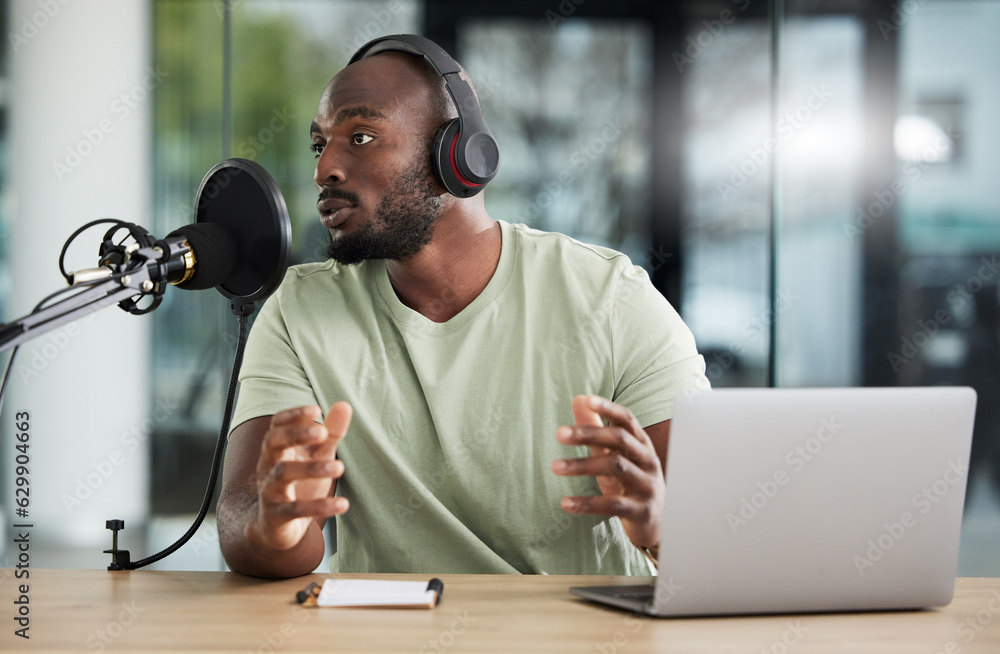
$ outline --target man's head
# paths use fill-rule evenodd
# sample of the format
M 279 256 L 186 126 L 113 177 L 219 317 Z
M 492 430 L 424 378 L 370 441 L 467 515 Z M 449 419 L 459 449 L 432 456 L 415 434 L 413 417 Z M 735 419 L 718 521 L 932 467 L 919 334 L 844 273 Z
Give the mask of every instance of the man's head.
M 440 76 L 418 56 L 390 51 L 371 56 L 348 66 L 332 80 L 324 92 L 311 131 L 313 148 L 317 153 L 315 181 L 320 192 L 318 205 L 323 223 L 332 233 L 327 256 L 346 264 L 377 258 L 402 260 L 415 254 L 432 239 L 434 225 L 449 200 L 431 170 L 431 146 L 438 129 L 457 114 Z

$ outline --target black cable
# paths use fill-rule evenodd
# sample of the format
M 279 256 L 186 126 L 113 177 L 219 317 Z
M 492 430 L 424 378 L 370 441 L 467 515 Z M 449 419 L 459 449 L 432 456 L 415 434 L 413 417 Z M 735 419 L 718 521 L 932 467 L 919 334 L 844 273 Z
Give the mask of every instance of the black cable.
M 92 221 L 84 225 L 71 234 L 64 244 L 60 253 L 59 260 L 59 270 L 68 283 L 72 284 L 72 278 L 70 274 L 66 272 L 64 265 L 64 259 L 69 246 L 78 235 L 87 229 L 98 224 L 113 223 L 120 227 L 129 224 L 119 219 L 105 218 Z
M 208 485 L 205 496 L 198 515 L 188 531 L 174 543 L 160 552 L 143 559 L 130 563 L 127 569 L 137 569 L 163 559 L 184 545 L 198 530 L 207 514 L 213 497 L 227 439 L 235 397 L 235 392 L 247 337 L 247 326 L 248 316 L 241 314 L 238 318 L 239 324 L 239 333 L 236 353 L 231 376 L 224 413 L 223 422 L 214 456 Z
M 81 282 L 71 286 L 55 291 L 41 300 L 36 306 L 31 313 L 32 315 L 42 310 L 44 305 L 59 295 L 91 286 L 104 282 L 110 279 L 119 279 L 124 276 L 125 272 L 122 271 L 109 275 L 109 277 L 91 280 L 85 282 Z

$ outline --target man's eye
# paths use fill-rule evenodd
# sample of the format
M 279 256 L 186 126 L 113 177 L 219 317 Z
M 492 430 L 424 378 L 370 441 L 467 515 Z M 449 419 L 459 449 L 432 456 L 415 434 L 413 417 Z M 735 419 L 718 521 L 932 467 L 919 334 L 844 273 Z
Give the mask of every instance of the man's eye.
M 373 137 L 370 135 L 361 133 L 357 133 L 352 136 L 352 141 L 354 145 L 364 145 L 373 140 Z
M 322 152 L 324 145 L 321 143 L 315 142 L 310 146 L 310 150 L 315 153 L 317 158 L 319 157 Z

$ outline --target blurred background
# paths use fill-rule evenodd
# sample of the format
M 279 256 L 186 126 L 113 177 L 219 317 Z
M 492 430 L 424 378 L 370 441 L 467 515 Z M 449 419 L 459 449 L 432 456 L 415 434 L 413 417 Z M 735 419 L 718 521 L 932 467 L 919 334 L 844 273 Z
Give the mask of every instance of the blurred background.
M 694 331 L 714 386 L 827 386 L 972 385 L 980 393 L 958 574 L 1000 577 L 1000 263 L 1000 196 L 992 186 L 1000 173 L 1000 2 L 981 0 L 715 0 L 704 1 L 506 0 L 478 4 L 445 0 L 87 0 L 10 0 L 0 3 L 5 44 L 0 50 L 0 307 L 4 322 L 25 314 L 39 299 L 64 285 L 55 265 L 64 240 L 83 223 L 106 215 L 138 222 L 160 236 L 193 221 L 193 198 L 203 175 L 220 159 L 239 156 L 262 163 L 282 189 L 293 220 L 293 263 L 322 260 L 327 239 L 316 214 L 308 131 L 321 91 L 361 44 L 379 35 L 416 31 L 436 41 L 463 63 L 477 85 L 487 120 L 502 146 L 503 166 L 484 196 L 491 216 L 616 248 L 644 267 Z M 103 568 L 108 564 L 106 518 L 126 519 L 120 541 L 138 558 L 162 549 L 187 529 L 202 500 L 236 344 L 236 324 L 222 295 L 169 291 L 156 313 L 139 319 L 112 308 L 24 345 L 14 365 L 3 418 L 2 518 L 11 525 L 14 412 L 31 412 L 33 566 Z M 192 542 L 157 568 L 224 570 L 212 514 Z M 68 269 L 94 266 L 102 229 L 85 233 L 67 255 Z M 0 560 L 10 565 L 9 538 L 3 539 Z

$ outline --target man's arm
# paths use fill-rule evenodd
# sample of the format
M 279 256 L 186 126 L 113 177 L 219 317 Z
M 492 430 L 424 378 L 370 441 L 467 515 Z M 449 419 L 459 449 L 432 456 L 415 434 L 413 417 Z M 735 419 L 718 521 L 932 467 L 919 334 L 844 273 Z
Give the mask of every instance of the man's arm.
M 324 424 L 314 422 L 320 417 L 319 407 L 301 407 L 250 420 L 238 426 L 230 436 L 217 511 L 220 543 L 224 557 L 232 570 L 258 577 L 294 577 L 312 572 L 321 562 L 326 549 L 321 529 L 328 517 L 344 513 L 348 507 L 347 499 L 334 497 L 336 480 L 344 473 L 343 463 L 336 459 L 336 447 L 345 434 L 351 418 L 351 407 L 343 402 L 333 405 Z
M 661 465 L 661 470 L 665 475 L 666 467 L 666 460 L 669 440 L 671 421 L 670 419 L 645 427 L 644 430 L 651 440 Z

